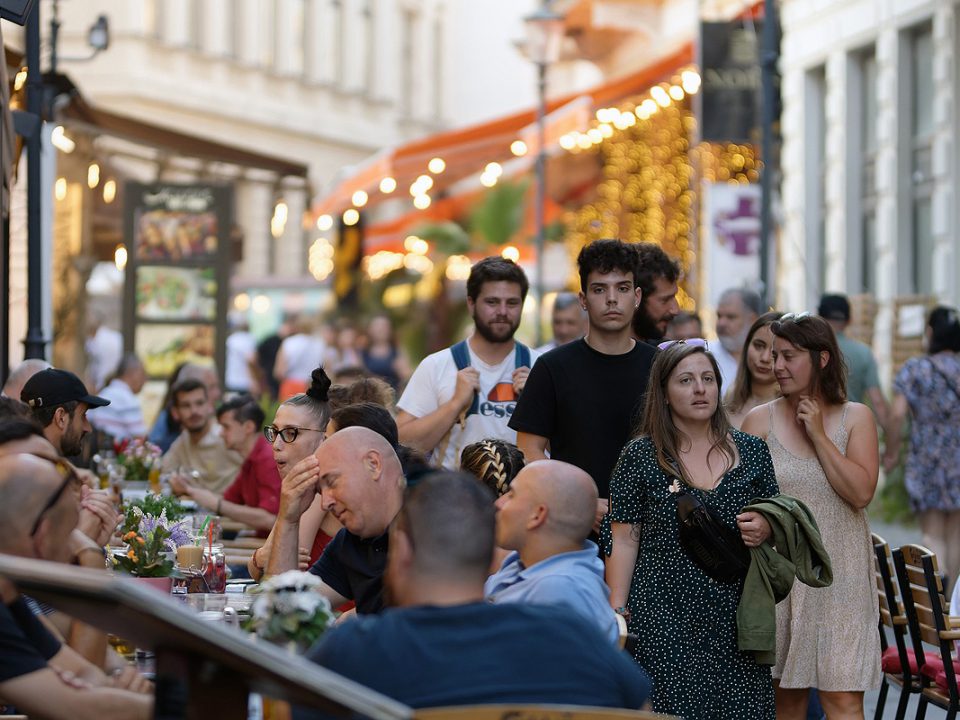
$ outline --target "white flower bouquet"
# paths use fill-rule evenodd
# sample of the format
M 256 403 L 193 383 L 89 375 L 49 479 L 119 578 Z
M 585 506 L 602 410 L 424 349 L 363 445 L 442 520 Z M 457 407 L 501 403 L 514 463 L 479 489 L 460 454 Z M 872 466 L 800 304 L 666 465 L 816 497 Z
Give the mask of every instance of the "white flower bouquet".
M 256 595 L 250 608 L 250 617 L 242 623 L 245 629 L 270 642 L 286 646 L 299 652 L 305 652 L 326 630 L 336 620 L 329 601 L 318 592 L 322 581 L 316 576 L 306 572 L 291 570 L 272 577 L 250 592 Z

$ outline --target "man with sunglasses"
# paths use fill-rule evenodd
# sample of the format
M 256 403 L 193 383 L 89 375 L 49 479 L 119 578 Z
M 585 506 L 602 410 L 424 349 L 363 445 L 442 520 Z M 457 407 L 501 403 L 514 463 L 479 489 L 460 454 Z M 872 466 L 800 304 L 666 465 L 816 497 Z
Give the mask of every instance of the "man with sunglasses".
M 171 478 L 171 488 L 178 494 L 187 495 L 203 508 L 253 527 L 261 537 L 266 537 L 276 520 L 279 503 L 281 481 L 271 444 L 260 431 L 266 415 L 251 395 L 238 395 L 217 408 L 217 419 L 221 428 L 221 436 L 227 449 L 239 453 L 244 459 L 237 477 L 222 495 L 189 482 L 181 477 Z
M 200 379 L 179 380 L 171 389 L 171 414 L 184 428 L 163 458 L 161 467 L 164 472 L 177 472 L 181 470 L 196 473 L 194 485 L 220 494 L 233 482 L 241 468 L 243 458 L 238 452 L 228 449 L 221 434 L 222 429 L 216 421 L 206 385 Z
M 149 718 L 152 714 L 152 686 L 131 669 L 110 677 L 51 635 L 29 609 L 13 584 L 0 577 L 0 698 L 31 716 L 65 720 L 76 718 Z M 63 562 L 70 560 L 71 548 L 70 536 L 77 522 L 78 508 L 71 487 L 77 480 L 72 468 L 65 461 L 17 454 L 6 456 L 0 466 L 0 552 L 20 557 Z

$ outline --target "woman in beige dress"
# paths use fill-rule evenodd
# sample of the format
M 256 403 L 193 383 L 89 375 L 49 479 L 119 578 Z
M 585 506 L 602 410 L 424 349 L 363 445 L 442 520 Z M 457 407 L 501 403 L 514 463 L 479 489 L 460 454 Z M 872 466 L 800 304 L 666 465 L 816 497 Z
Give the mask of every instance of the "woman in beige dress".
M 773 336 L 769 326 L 775 321 L 781 319 L 782 313 L 773 311 L 761 315 L 753 324 L 748 331 L 740 357 L 740 361 L 734 381 L 725 395 L 724 404 L 733 427 L 739 429 L 747 415 L 753 408 L 771 401 L 780 395 L 779 387 L 773 369 L 773 358 L 772 354 Z
M 875 597 L 871 540 L 865 509 L 875 492 L 879 469 L 878 435 L 873 415 L 867 406 L 846 401 L 844 364 L 832 329 L 821 317 L 788 314 L 772 324 L 774 369 L 783 396 L 748 413 L 742 430 L 767 440 L 781 491 L 806 503 L 814 515 L 833 566 L 834 582 L 830 587 L 815 589 L 797 582 L 789 596 L 777 606 L 777 653 L 772 675 L 776 681 L 777 720 L 805 718 L 809 688 L 817 688 L 828 720 L 863 718 L 863 693 L 878 686 L 881 678 L 877 604 Z

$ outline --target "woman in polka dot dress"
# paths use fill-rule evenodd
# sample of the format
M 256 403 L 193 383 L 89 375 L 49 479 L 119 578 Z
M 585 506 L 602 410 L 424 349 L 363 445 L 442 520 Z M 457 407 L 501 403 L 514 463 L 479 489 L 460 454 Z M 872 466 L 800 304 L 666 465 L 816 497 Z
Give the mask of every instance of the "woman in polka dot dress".
M 639 638 L 634 657 L 653 679 L 652 709 L 692 720 L 772 720 L 775 715 L 770 669 L 737 649 L 736 613 L 743 582 L 723 583 L 710 577 L 688 558 L 679 541 L 676 499 L 680 488 L 698 498 L 731 527 L 738 527 L 746 546 L 757 546 L 770 536 L 770 527 L 759 514 L 739 512 L 755 498 L 778 494 L 770 455 L 763 441 L 732 429 L 720 402 L 720 370 L 703 342 L 679 341 L 663 348 L 653 365 L 638 437 L 625 446 L 611 479 L 611 524 L 612 544 L 605 572 L 613 606 L 628 617 L 628 628 Z

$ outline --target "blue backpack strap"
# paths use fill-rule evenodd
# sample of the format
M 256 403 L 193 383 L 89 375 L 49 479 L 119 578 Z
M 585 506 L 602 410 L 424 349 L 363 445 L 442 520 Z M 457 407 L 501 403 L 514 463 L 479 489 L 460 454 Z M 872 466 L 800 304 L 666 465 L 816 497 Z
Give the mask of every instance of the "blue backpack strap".
M 531 363 L 530 348 L 519 342 L 515 342 L 515 368 L 524 367 L 530 367 Z
M 450 350 L 452 355 L 458 372 L 463 369 L 467 368 L 471 365 L 467 341 L 464 340 L 451 346 Z M 478 393 L 474 392 L 473 401 L 463 417 L 478 413 L 479 409 L 479 404 Z

